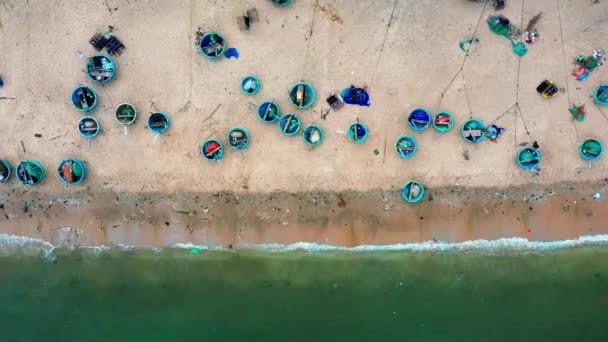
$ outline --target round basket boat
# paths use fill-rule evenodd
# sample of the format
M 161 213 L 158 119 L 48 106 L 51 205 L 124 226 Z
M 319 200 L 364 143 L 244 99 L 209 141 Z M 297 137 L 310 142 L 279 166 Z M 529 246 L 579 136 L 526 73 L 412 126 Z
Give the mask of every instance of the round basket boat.
M 71 94 L 71 102 L 74 107 L 78 110 L 82 112 L 88 112 L 95 108 L 97 104 L 97 95 L 95 91 L 91 88 L 85 85 L 79 85 L 74 88 Z
M 7 182 L 9 179 L 11 175 L 11 167 L 10 163 L 6 160 L 0 160 L 0 183 Z
M 106 83 L 110 81 L 114 77 L 115 71 L 115 65 L 113 61 L 109 56 L 103 54 L 99 54 L 88 58 L 86 66 L 86 71 L 87 75 L 93 82 L 100 83 Z
M 597 160 L 602 156 L 603 152 L 603 145 L 600 140 L 594 139 L 586 139 L 583 143 L 579 145 L 579 155 L 586 160 Z
M 484 139 L 485 135 L 483 123 L 477 119 L 469 119 L 462 125 L 461 134 L 464 140 L 469 143 L 477 143 Z
M 45 175 L 44 167 L 38 162 L 33 160 L 23 160 L 17 164 L 16 169 L 16 177 L 23 185 L 28 186 L 34 186 L 40 183 L 44 179 Z
M 86 177 L 86 168 L 83 162 L 77 159 L 73 158 L 69 158 L 64 160 L 59 164 L 58 169 L 58 175 L 61 181 L 67 184 L 76 185 L 80 184 Z
M 220 57 L 224 54 L 226 44 L 224 39 L 222 35 L 216 32 L 209 32 L 204 34 L 200 41 L 199 47 L 199 52 L 205 57 L 210 59 L 214 59 Z
M 417 131 L 422 131 L 429 127 L 431 120 L 431 116 L 428 110 L 421 108 L 414 108 L 409 112 L 408 117 L 408 125 L 413 129 Z
M 168 130 L 170 123 L 170 119 L 166 113 L 162 112 L 156 112 L 150 114 L 147 121 L 148 129 L 154 133 L 161 134 Z
M 436 114 L 433 120 L 433 127 L 439 132 L 443 133 L 448 131 L 453 127 L 454 123 L 454 119 L 451 113 L 450 113 L 446 111 L 441 111 Z
M 314 103 L 315 99 L 315 92 L 313 87 L 309 84 L 305 82 L 298 82 L 291 87 L 289 91 L 289 98 L 292 103 L 299 109 L 303 109 L 309 107 Z
M 296 115 L 292 113 L 288 113 L 281 116 L 278 122 L 278 127 L 281 133 L 287 136 L 292 136 L 298 133 L 300 129 L 301 125 L 301 121 Z
M 366 125 L 360 122 L 355 122 L 350 125 L 347 131 L 347 135 L 350 140 L 356 143 L 361 143 L 365 141 L 367 139 L 368 135 L 368 129 Z
M 202 143 L 200 152 L 203 157 L 209 161 L 216 161 L 220 159 L 224 154 L 224 150 L 223 146 L 219 140 L 212 138 L 206 140 Z
M 417 145 L 416 141 L 412 136 L 403 135 L 396 139 L 394 147 L 396 152 L 400 157 L 404 158 L 408 158 L 414 155 L 416 151 Z
M 304 141 L 307 145 L 312 146 L 316 146 L 320 144 L 323 140 L 324 138 L 324 133 L 323 129 L 319 126 L 314 124 L 312 124 L 304 128 L 302 135 Z
M 411 180 L 404 184 L 402 191 L 402 197 L 406 202 L 413 203 L 419 202 L 424 197 L 425 191 L 424 186 L 419 182 L 415 180 Z
M 280 114 L 280 110 L 278 104 L 272 101 L 265 101 L 258 106 L 258 117 L 262 122 L 267 123 L 271 123 L 275 121 L 279 118 Z
M 241 82 L 241 88 L 243 92 L 244 93 L 248 95 L 252 95 L 256 94 L 259 90 L 261 86 L 261 84 L 259 80 L 254 76 L 253 75 L 249 75 L 244 78 Z
M 101 127 L 98 121 L 94 118 L 89 116 L 85 116 L 80 119 L 78 123 L 78 131 L 81 136 L 87 138 L 92 138 L 99 134 Z
M 602 84 L 594 90 L 593 97 L 595 102 L 602 105 L 608 105 L 608 84 Z
M 241 150 L 246 148 L 250 141 L 250 137 L 248 132 L 245 128 L 241 127 L 234 127 L 229 130 L 227 135 L 228 145 L 232 148 L 237 150 Z
M 535 168 L 539 165 L 541 157 L 539 151 L 532 147 L 524 147 L 518 151 L 516 159 L 517 164 L 523 169 L 530 170 Z
M 115 112 L 115 119 L 120 123 L 125 125 L 129 125 L 133 124 L 136 120 L 137 116 L 137 112 L 134 106 L 128 103 L 122 103 L 116 107 Z
M 270 2 L 277 6 L 284 6 L 288 5 L 291 1 L 292 0 L 270 0 Z

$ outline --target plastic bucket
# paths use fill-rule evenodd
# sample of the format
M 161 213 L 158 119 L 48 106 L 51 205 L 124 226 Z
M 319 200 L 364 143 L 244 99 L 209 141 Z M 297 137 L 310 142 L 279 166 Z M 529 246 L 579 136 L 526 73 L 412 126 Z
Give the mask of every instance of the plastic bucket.
M 347 135 L 350 140 L 356 143 L 361 143 L 365 141 L 368 136 L 368 129 L 366 125 L 360 122 L 355 122 L 350 125 L 347 131 Z
M 200 53 L 207 58 L 214 59 L 220 57 L 224 54 L 226 44 L 224 39 L 222 35 L 216 32 L 209 32 L 204 34 L 200 41 L 198 48 Z M 214 45 L 217 48 L 212 49 Z
M 284 6 L 288 5 L 291 1 L 292 0 L 270 0 L 270 2 L 277 6 Z
M 287 136 L 292 136 L 298 133 L 300 129 L 301 125 L 301 121 L 296 115 L 292 113 L 288 113 L 281 116 L 278 122 L 278 127 L 281 133 Z
M 58 176 L 61 181 L 67 184 L 77 185 L 81 183 L 86 177 L 86 168 L 83 162 L 77 159 L 73 158 L 69 158 L 62 161 L 58 166 Z
M 303 109 L 309 107 L 314 103 L 315 99 L 315 92 L 313 87 L 309 84 L 305 82 L 298 82 L 291 87 L 289 91 L 289 98 L 292 103 L 299 109 Z
M 608 105 L 608 84 L 602 84 L 594 90 L 593 97 L 595 102 L 602 105 Z
M 224 150 L 223 146 L 219 140 L 211 138 L 206 140 L 202 143 L 200 151 L 202 156 L 209 161 L 217 161 L 223 156 Z M 211 150 L 209 144 L 217 144 L 215 149 Z
M 314 124 L 312 124 L 304 128 L 302 135 L 304 141 L 307 145 L 312 146 L 316 146 L 320 144 L 323 140 L 324 138 L 324 133 L 323 129 L 319 126 Z
M 432 119 L 429 111 L 423 108 L 414 108 L 409 112 L 408 117 L 408 125 L 413 129 L 417 131 L 422 131 L 429 127 Z
M 261 85 L 260 82 L 255 76 L 249 75 L 244 78 L 241 82 L 241 89 L 244 93 L 248 95 L 252 95 L 256 94 L 259 90 Z
M 417 145 L 416 140 L 410 136 L 404 135 L 397 138 L 394 145 L 395 150 L 398 155 L 403 158 L 408 158 L 414 155 L 416 151 Z
M 532 169 L 538 166 L 540 162 L 541 157 L 539 151 L 532 147 L 524 147 L 518 151 L 516 159 L 517 164 L 522 168 L 528 170 Z
M 97 83 L 106 83 L 110 81 L 114 77 L 115 71 L 115 65 L 112 59 L 108 56 L 104 54 L 98 54 L 91 57 L 87 60 L 86 67 L 86 73 L 90 80 Z
M 85 116 L 80 119 L 78 123 L 78 131 L 81 136 L 87 138 L 92 138 L 96 136 L 101 131 L 101 127 L 98 121 L 94 118 L 89 116 Z
M 71 103 L 73 107 L 82 112 L 88 112 L 95 108 L 97 104 L 98 97 L 96 93 L 93 89 L 88 86 L 84 85 L 77 85 L 73 90 L 71 94 Z
M 28 186 L 34 186 L 40 183 L 44 179 L 45 175 L 44 167 L 36 161 L 30 160 L 23 160 L 17 164 L 16 169 L 16 177 L 23 185 Z
M 11 166 L 9 162 L 5 160 L 0 160 L 0 177 L 1 175 L 0 183 L 7 182 L 9 179 L 11 175 Z
M 169 129 L 170 123 L 170 118 L 163 112 L 156 112 L 151 114 L 150 114 L 147 121 L 148 129 L 154 133 L 159 134 L 163 133 Z
M 579 155 L 586 160 L 597 160 L 602 156 L 603 152 L 603 145 L 600 140 L 594 139 L 588 139 L 579 145 Z
M 137 112 L 134 106 L 128 103 L 122 103 L 117 106 L 115 110 L 115 118 L 120 124 L 129 125 L 133 124 L 137 118 Z
M 404 184 L 402 191 L 402 197 L 406 202 L 413 203 L 419 202 L 424 197 L 425 191 L 424 186 L 416 180 L 411 180 Z M 410 193 L 413 189 L 415 192 L 410 195 Z
M 248 132 L 245 128 L 239 127 L 234 127 L 229 130 L 227 135 L 228 145 L 232 148 L 237 150 L 241 150 L 246 148 L 250 141 L 250 137 Z
M 439 132 L 443 133 L 448 131 L 453 127 L 454 123 L 454 119 L 451 113 L 450 113 L 446 111 L 437 112 L 433 120 L 433 127 Z M 445 124 L 446 119 L 442 120 L 442 118 L 449 118 L 449 123 Z
M 280 109 L 278 104 L 272 101 L 265 101 L 258 106 L 258 117 L 262 122 L 267 123 L 271 123 L 275 121 L 279 118 L 280 114 Z
M 463 124 L 461 130 L 461 134 L 464 140 L 469 143 L 477 143 L 484 139 L 485 135 L 483 123 L 477 119 L 469 119 Z M 466 133 L 471 130 L 477 130 L 481 131 L 479 136 L 475 137 L 467 137 Z

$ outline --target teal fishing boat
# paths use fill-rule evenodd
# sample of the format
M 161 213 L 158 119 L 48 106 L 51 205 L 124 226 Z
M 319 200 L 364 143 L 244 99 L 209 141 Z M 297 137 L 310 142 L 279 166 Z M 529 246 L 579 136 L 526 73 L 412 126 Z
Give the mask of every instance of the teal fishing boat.
M 579 145 L 579 155 L 586 160 L 597 160 L 602 156 L 603 152 L 603 145 L 600 140 L 594 139 L 588 139 Z
M 202 143 L 200 152 L 203 157 L 209 161 L 217 161 L 224 155 L 224 150 L 223 146 L 219 140 L 212 138 L 206 140 Z
M 224 39 L 222 35 L 216 32 L 209 32 L 204 34 L 200 40 L 199 47 L 199 52 L 205 57 L 210 59 L 214 59 L 220 57 L 224 54 L 226 44 Z
M 484 125 L 480 120 L 476 119 L 469 119 L 462 125 L 461 134 L 464 140 L 469 143 L 477 143 L 484 139 L 485 135 Z
M 278 127 L 281 133 L 287 136 L 292 136 L 296 134 L 300 130 L 301 124 L 300 120 L 296 115 L 292 113 L 288 113 L 281 116 L 278 122 Z
M 115 119 L 121 124 L 125 125 L 129 125 L 133 124 L 136 120 L 137 116 L 137 112 L 134 106 L 128 103 L 122 103 L 117 106 L 115 110 Z
M 0 183 L 3 183 L 8 181 L 10 177 L 11 173 L 11 164 L 6 160 L 0 160 Z
M 528 170 L 534 169 L 539 165 L 541 157 L 539 151 L 532 147 L 524 147 L 518 151 L 516 159 L 518 165 L 522 168 Z
M 365 141 L 367 139 L 368 135 L 368 129 L 366 125 L 360 122 L 355 122 L 350 125 L 347 131 L 347 135 L 350 140 L 356 143 L 361 143 Z
M 414 155 L 416 151 L 417 145 L 416 140 L 410 136 L 404 135 L 399 137 L 398 137 L 395 143 L 394 147 L 396 152 L 400 157 L 404 158 L 408 158 Z
M 602 84 L 594 90 L 593 97 L 595 102 L 602 105 L 608 105 L 608 84 Z
M 444 133 L 448 131 L 453 127 L 454 123 L 454 119 L 451 113 L 446 111 L 441 111 L 437 113 L 436 114 L 433 120 L 433 125 L 436 130 L 441 133 Z
M 237 150 L 241 150 L 245 149 L 248 145 L 250 141 L 250 137 L 248 132 L 245 128 L 241 127 L 232 127 L 227 134 L 227 138 L 229 146 Z
M 277 6 L 284 6 L 288 5 L 291 1 L 292 0 L 270 0 L 270 2 Z
M 312 124 L 306 127 L 305 127 L 302 134 L 304 142 L 308 145 L 311 146 L 316 146 L 320 144 L 323 140 L 324 138 L 324 133 L 323 129 L 319 126 L 315 124 Z
M 85 85 L 77 85 L 73 90 L 71 94 L 71 102 L 74 107 L 78 110 L 82 112 L 88 112 L 95 108 L 97 104 L 97 95 L 95 91 L 91 88 Z
M 415 180 L 410 180 L 403 186 L 402 191 L 402 197 L 406 202 L 413 203 L 419 202 L 424 196 L 425 190 L 422 184 Z
M 256 94 L 259 90 L 261 85 L 259 80 L 254 76 L 253 75 L 249 75 L 244 78 L 241 82 L 241 89 L 244 93 L 248 95 L 252 95 Z
M 156 112 L 150 114 L 147 122 L 149 130 L 156 134 L 161 134 L 168 130 L 170 124 L 170 120 L 167 114 L 163 112 Z
M 115 71 L 115 65 L 113 61 L 109 56 L 103 54 L 99 54 L 91 57 L 87 60 L 86 69 L 87 76 L 94 82 L 101 83 L 106 83 L 110 81 L 114 77 Z
M 265 123 L 271 123 L 277 120 L 280 116 L 280 112 L 279 105 L 273 101 L 265 101 L 259 105 L 257 110 L 258 116 L 261 121 Z
M 305 82 L 298 82 L 291 87 L 289 91 L 289 98 L 292 103 L 299 109 L 303 109 L 309 107 L 314 103 L 315 99 L 315 92 L 313 87 L 309 84 Z
M 431 116 L 428 110 L 421 108 L 414 108 L 409 112 L 408 117 L 408 125 L 413 129 L 417 131 L 422 131 L 429 127 L 431 120 Z
M 86 138 L 92 138 L 96 136 L 101 131 L 101 127 L 98 121 L 94 118 L 89 116 L 85 116 L 80 119 L 78 123 L 78 131 L 80 135 Z
M 45 175 L 44 167 L 38 162 L 33 160 L 23 160 L 17 164 L 16 171 L 16 177 L 23 185 L 28 186 L 33 186 L 37 185 L 44 179 Z
M 86 168 L 83 162 L 78 159 L 73 158 L 69 158 L 64 160 L 59 164 L 58 169 L 58 176 L 63 183 L 74 185 L 77 185 L 83 182 L 86 177 Z

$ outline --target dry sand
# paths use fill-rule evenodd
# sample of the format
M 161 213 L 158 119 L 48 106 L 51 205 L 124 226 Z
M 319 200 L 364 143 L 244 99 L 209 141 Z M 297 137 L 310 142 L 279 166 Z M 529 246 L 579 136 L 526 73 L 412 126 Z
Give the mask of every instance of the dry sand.
M 318 1 L 294 0 L 292 4 L 280 9 L 265 1 L 105 1 L 101 2 L 4 0 L 0 2 L 0 73 L 5 81 L 0 100 L 0 156 L 15 165 L 20 159 L 38 159 L 47 169 L 47 179 L 30 194 L 14 179 L 4 185 L 1 199 L 11 213 L 0 230 L 44 237 L 56 242 L 64 238 L 52 235 L 59 226 L 73 226 L 86 231 L 82 243 L 125 243 L 163 245 L 190 240 L 224 245 L 243 236 L 236 231 L 248 223 L 247 242 L 324 241 L 337 244 L 384 243 L 438 239 L 452 241 L 522 235 L 534 239 L 558 239 L 577 236 L 592 221 L 594 232 L 608 230 L 605 210 L 589 196 L 601 190 L 608 164 L 605 157 L 591 167 L 578 156 L 578 141 L 587 137 L 605 138 L 608 120 L 591 101 L 592 89 L 607 77 L 604 66 L 580 83 L 565 75 L 557 0 L 525 1 L 523 24 L 541 10 L 544 16 L 538 27 L 541 37 L 521 60 L 519 100 L 530 136 L 512 113 L 497 122 L 508 130 L 498 143 L 466 144 L 460 136 L 459 125 L 470 116 L 461 77 L 456 80 L 438 108 L 442 92 L 461 64 L 464 56 L 457 43 L 474 32 L 483 4 L 461 0 L 443 1 Z M 507 40 L 490 32 L 485 21 L 494 11 L 489 5 L 479 25 L 480 46 L 468 59 L 464 68 L 473 116 L 490 123 L 516 101 L 518 59 Z M 85 60 L 78 57 L 77 50 L 91 57 L 95 52 L 88 42 L 93 33 L 105 30 L 111 24 L 128 49 L 116 59 L 117 77 L 104 87 L 92 83 L 101 98 L 92 115 L 100 120 L 104 132 L 89 145 L 75 131 L 80 114 L 69 104 L 69 94 L 76 84 L 91 84 L 83 71 Z M 539 202 L 539 208 L 526 214 L 525 224 L 513 221 L 520 204 L 500 214 L 483 200 L 461 197 L 451 198 L 453 209 L 439 191 L 434 202 L 411 206 L 393 198 L 395 209 L 388 213 L 376 192 L 393 192 L 414 177 L 432 189 L 516 193 L 516 186 L 549 192 L 575 182 L 575 192 Z M 608 1 L 559 1 L 567 73 L 575 56 L 602 47 L 608 32 Z M 295 110 L 286 97 L 289 86 L 301 79 L 314 85 L 318 100 L 308 109 L 297 111 L 305 125 L 316 121 L 327 133 L 323 144 L 311 150 L 300 138 L 281 135 L 275 125 L 264 125 L 256 118 L 255 105 L 274 98 L 285 112 Z M 272 201 L 263 199 L 276 190 L 283 196 L 343 192 L 359 198 L 318 217 L 314 203 L 293 211 L 297 221 L 267 212 Z M 210 199 L 215 192 L 227 192 L 243 198 L 263 200 L 244 209 L 217 208 L 215 222 L 205 229 L 200 215 L 175 214 L 184 207 L 178 193 Z M 229 128 L 238 125 L 248 128 L 253 138 L 243 157 L 234 151 L 226 151 L 221 164 L 206 162 L 199 154 L 200 143 L 209 136 L 224 139 Z M 417 134 L 407 127 L 406 112 L 417 106 L 452 111 L 458 123 L 452 131 L 439 137 L 432 129 Z M 223 33 L 228 45 L 239 49 L 240 59 L 207 60 L 194 47 L 194 33 L 198 27 Z M 329 92 L 351 85 L 369 85 L 371 107 L 348 106 L 320 120 Z M 89 176 L 82 186 L 65 186 L 53 174 L 58 162 L 67 157 L 86 160 Z M 542 157 L 540 176 L 519 169 L 513 159 L 519 144 L 538 140 Z M 50 218 L 38 212 L 19 213 L 25 201 L 50 202 L 51 197 L 74 198 L 74 208 Z M 127 136 L 112 116 L 115 105 L 126 101 L 134 104 L 142 115 Z M 172 127 L 155 142 L 144 124 L 148 112 L 159 110 L 171 115 Z M 418 151 L 412 159 L 401 160 L 392 149 L 395 138 L 406 133 L 418 139 Z M 369 139 L 360 146 L 349 142 L 341 132 L 358 117 L 370 127 Z M 545 77 L 570 90 L 546 101 L 534 89 Z M 234 18 L 255 5 L 261 17 L 248 33 L 239 31 Z M 239 81 L 247 74 L 257 75 L 263 87 L 255 96 L 245 96 L 239 89 Z M 588 119 L 573 126 L 568 110 L 568 96 L 574 103 L 587 105 Z M 586 198 L 569 220 L 559 218 L 566 199 Z M 502 14 L 519 24 L 523 1 L 511 0 Z M 139 204 L 145 196 L 161 196 L 163 205 L 139 210 Z M 165 229 L 165 225 L 196 220 L 196 235 L 188 236 L 191 227 Z M 354 234 L 343 236 L 343 221 L 357 226 Z M 121 210 L 108 198 L 131 198 Z M 484 214 L 494 220 L 493 228 L 483 231 Z M 272 223 L 265 226 L 255 216 L 272 216 Z M 158 212 L 129 218 L 140 210 Z M 456 210 L 461 211 L 456 221 L 447 219 Z M 469 162 L 461 156 L 465 148 L 471 153 Z M 331 20 L 330 5 L 341 20 Z M 545 228 L 528 232 L 527 225 Z

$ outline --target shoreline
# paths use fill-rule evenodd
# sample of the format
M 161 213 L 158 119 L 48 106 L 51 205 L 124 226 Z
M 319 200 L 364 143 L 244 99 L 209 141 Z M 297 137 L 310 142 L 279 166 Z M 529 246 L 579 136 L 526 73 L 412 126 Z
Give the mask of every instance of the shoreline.
M 0 233 L 40 239 L 58 247 L 101 246 L 121 245 L 147 248 L 172 247 L 178 244 L 189 244 L 211 248 L 239 249 L 248 246 L 311 244 L 336 247 L 381 246 L 443 242 L 456 243 L 479 240 L 496 241 L 502 239 L 519 238 L 534 242 L 565 241 L 608 234 L 608 209 L 605 198 L 594 199 L 592 194 L 608 190 L 608 180 L 590 183 L 561 183 L 549 187 L 532 185 L 507 189 L 454 187 L 430 188 L 420 204 L 407 204 L 401 198 L 399 189 L 362 192 L 346 191 L 341 193 L 322 191 L 291 194 L 282 192 L 264 193 L 178 193 L 170 195 L 158 193 L 120 193 L 92 190 L 63 196 L 14 189 L 0 193 L 2 200 Z

